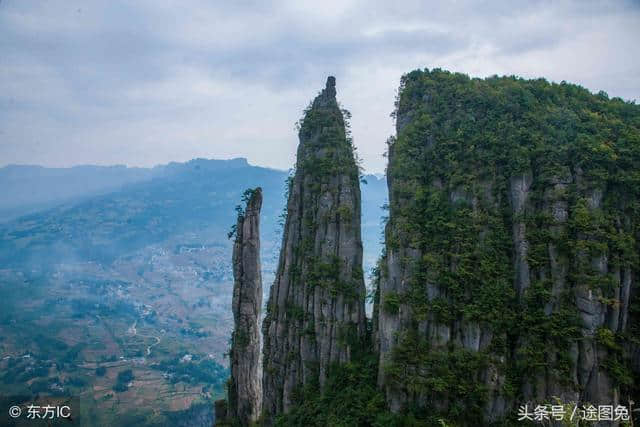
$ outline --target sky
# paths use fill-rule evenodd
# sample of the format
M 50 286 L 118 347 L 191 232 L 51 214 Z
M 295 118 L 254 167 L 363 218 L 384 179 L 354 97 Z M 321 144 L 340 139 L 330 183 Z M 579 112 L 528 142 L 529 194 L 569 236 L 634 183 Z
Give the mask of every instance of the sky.
M 37 164 L 61 168 L 79 164 L 147 166 L 201 157 L 218 159 L 245 157 L 253 164 L 287 170 L 294 164 L 297 139 L 295 124 L 310 101 L 323 88 L 328 74 L 336 77 L 339 102 L 352 113 L 352 136 L 368 173 L 381 173 L 385 167 L 385 140 L 395 132 L 391 113 L 401 75 L 418 68 L 442 68 L 475 76 L 511 75 L 577 83 L 591 90 L 640 102 L 640 1 L 415 1 L 297 0 L 273 2 L 190 0 L 0 0 L 0 164 Z

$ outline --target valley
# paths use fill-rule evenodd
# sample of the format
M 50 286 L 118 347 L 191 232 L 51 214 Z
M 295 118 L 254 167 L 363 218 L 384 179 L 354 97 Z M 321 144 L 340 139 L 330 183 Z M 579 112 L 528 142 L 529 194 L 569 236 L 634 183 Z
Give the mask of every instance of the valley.
M 201 159 L 163 167 L 153 180 L 145 179 L 113 192 L 59 205 L 0 224 L 0 395 L 31 397 L 45 395 L 76 399 L 82 416 L 91 418 L 93 425 L 174 425 L 191 420 L 198 426 L 213 423 L 213 401 L 225 396 L 228 374 L 228 348 L 232 325 L 231 300 L 232 293 L 231 242 L 227 237 L 243 189 L 260 182 L 264 189 L 262 264 L 265 295 L 273 281 L 281 235 L 279 220 L 281 214 L 286 173 L 247 165 L 241 161 L 209 161 Z M 363 216 L 364 230 L 369 242 L 365 263 L 371 268 L 379 248 L 379 221 L 386 194 L 383 180 L 370 176 L 367 188 L 371 188 Z

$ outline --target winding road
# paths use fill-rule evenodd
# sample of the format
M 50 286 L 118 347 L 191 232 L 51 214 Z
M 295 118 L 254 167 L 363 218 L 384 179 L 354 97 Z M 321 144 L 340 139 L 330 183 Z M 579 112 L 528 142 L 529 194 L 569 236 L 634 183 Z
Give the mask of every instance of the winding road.
M 152 338 L 156 340 L 156 342 L 152 344 L 147 346 L 146 353 L 148 357 L 151 353 L 151 349 L 155 346 L 156 346 L 161 342 L 161 338 L 159 336 L 151 335 L 147 335 L 137 334 L 137 327 L 136 329 L 138 319 L 136 319 L 127 332 L 128 333 L 133 336 L 139 336 L 143 338 Z

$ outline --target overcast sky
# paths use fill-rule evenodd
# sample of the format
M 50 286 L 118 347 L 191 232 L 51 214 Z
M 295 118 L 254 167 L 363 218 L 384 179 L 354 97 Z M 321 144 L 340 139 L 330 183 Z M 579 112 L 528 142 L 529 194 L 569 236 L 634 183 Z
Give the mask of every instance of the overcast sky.
M 121 164 L 145 166 L 200 157 L 213 158 L 247 157 L 251 163 L 287 170 L 294 163 L 297 138 L 294 125 L 309 102 L 324 85 L 327 75 L 336 75 L 339 102 L 352 112 L 353 138 L 369 172 L 383 172 L 385 141 L 393 132 L 391 113 L 400 76 L 413 69 L 439 67 L 476 76 L 512 74 L 578 83 L 594 91 L 605 90 L 609 95 L 640 101 L 640 1 L 530 1 L 359 1 L 341 0 L 269 2 L 193 0 L 0 0 L 0 166 L 16 163 L 68 166 L 79 164 Z

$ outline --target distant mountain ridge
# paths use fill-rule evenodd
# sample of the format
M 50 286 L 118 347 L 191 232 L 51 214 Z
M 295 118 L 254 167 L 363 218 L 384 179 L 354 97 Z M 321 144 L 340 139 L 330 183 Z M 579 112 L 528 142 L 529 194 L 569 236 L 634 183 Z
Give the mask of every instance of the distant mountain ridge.
M 266 197 L 263 211 L 265 240 L 275 242 L 279 218 L 284 206 L 284 191 L 287 172 L 250 165 L 244 157 L 227 160 L 194 159 L 184 163 L 173 162 L 146 169 L 121 166 L 78 166 L 70 168 L 47 168 L 39 166 L 8 166 L 0 169 L 0 187 L 6 189 L 0 208 L 0 248 L 0 266 L 21 264 L 36 258 L 42 266 L 69 259 L 105 262 L 149 244 L 164 240 L 172 235 L 208 230 L 217 234 L 221 240 L 235 219 L 233 207 L 239 202 L 242 192 L 247 188 L 262 185 Z M 372 265 L 379 251 L 381 207 L 386 199 L 386 186 L 383 180 L 369 174 L 365 179 L 369 184 L 363 186 L 363 233 L 369 240 L 367 262 Z
M 77 201 L 83 198 L 116 191 L 128 185 L 179 173 L 192 166 L 213 170 L 233 169 L 250 166 L 245 158 L 236 158 L 227 160 L 194 159 L 186 163 L 173 162 L 148 168 L 119 165 L 100 166 L 96 165 L 81 165 L 65 168 L 52 168 L 36 165 L 17 165 L 13 164 L 0 168 L 0 186 L 3 190 L 3 196 L 0 200 L 0 222 L 5 222 L 23 215 L 55 206 L 59 204 Z
M 49 168 L 31 165 L 8 165 L 0 169 L 0 187 L 3 188 L 4 196 L 0 200 L 0 221 L 6 221 L 34 211 L 53 206 L 64 201 L 70 201 L 86 196 L 99 194 L 115 190 L 125 185 L 150 179 L 154 174 L 154 169 L 130 168 L 122 165 L 112 166 L 99 166 L 85 165 L 68 168 Z

